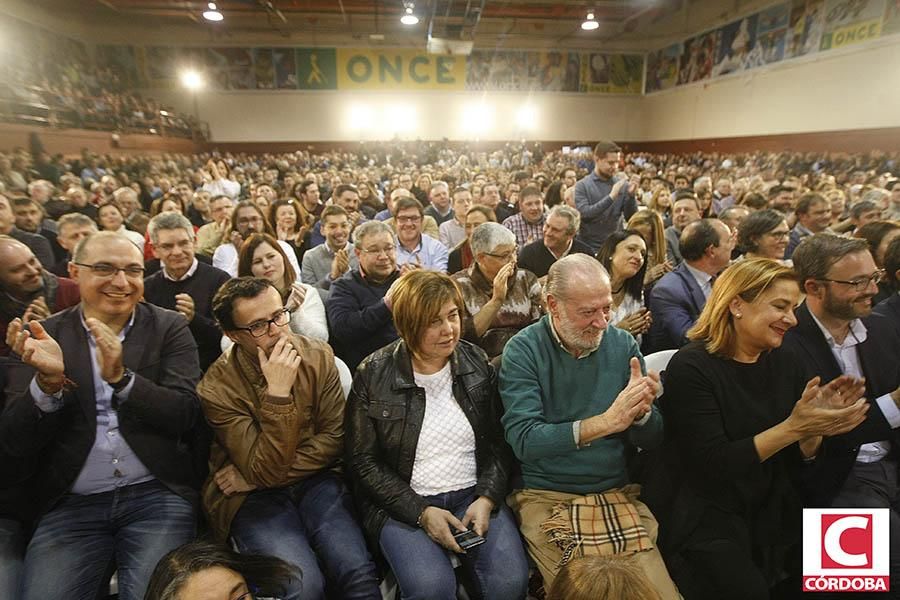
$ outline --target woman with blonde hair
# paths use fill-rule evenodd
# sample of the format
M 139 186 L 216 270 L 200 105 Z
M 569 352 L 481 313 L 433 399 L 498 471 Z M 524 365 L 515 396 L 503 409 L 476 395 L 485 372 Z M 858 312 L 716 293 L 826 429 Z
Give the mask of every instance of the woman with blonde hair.
M 668 247 L 665 240 L 665 228 L 663 220 L 658 213 L 652 210 L 638 210 L 628 221 L 626 228 L 640 233 L 646 243 L 647 248 L 646 267 L 644 282 L 644 286 L 648 286 L 654 283 L 666 273 L 673 269 L 673 257 L 666 256 Z
M 757 600 L 799 588 L 799 546 L 801 539 L 801 505 L 796 484 L 802 469 L 814 469 L 823 436 L 839 435 L 855 428 L 864 420 L 867 409 L 864 381 L 842 376 L 823 386 L 818 377 L 806 382 L 788 351 L 780 348 L 786 331 L 797 323 L 793 310 L 800 300 L 800 290 L 793 270 L 769 259 L 755 258 L 736 263 L 721 273 L 695 326 L 687 333 L 691 342 L 678 351 L 669 363 L 662 405 L 672 446 L 670 467 L 680 485 L 673 495 L 667 543 L 673 577 L 686 600 L 713 598 Z
M 634 563 L 633 555 L 611 555 L 609 556 L 587 556 L 573 559 L 561 568 L 546 596 L 546 600 L 661 600 L 660 596 L 641 569 Z
M 661 185 L 655 189 L 647 205 L 647 208 L 660 216 L 664 224 L 664 228 L 672 225 L 672 211 L 673 205 L 671 193 L 666 185 Z

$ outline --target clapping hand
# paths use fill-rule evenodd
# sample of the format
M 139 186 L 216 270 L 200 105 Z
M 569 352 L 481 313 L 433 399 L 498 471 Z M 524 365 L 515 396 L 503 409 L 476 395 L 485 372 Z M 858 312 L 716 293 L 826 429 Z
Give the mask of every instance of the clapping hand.
M 195 313 L 195 305 L 191 296 L 185 293 L 180 293 L 175 295 L 176 305 L 175 310 L 181 314 L 190 322 L 193 320 Z
M 87 318 L 85 322 L 95 341 L 97 348 L 97 358 L 102 379 L 108 382 L 115 382 L 119 380 L 124 372 L 123 359 L 123 347 L 118 335 L 111 330 L 106 324 L 95 318 Z
M 284 308 L 292 312 L 293 312 L 300 308 L 304 303 L 307 291 L 305 287 L 299 282 L 294 282 L 291 287 L 291 291 Z
M 48 318 L 51 313 L 43 297 L 41 296 L 32 301 L 26 309 L 22 317 L 23 322 L 27 323 L 36 320 L 42 320 Z
M 827 436 L 839 435 L 851 431 L 865 420 L 869 405 L 864 397 L 865 385 L 864 381 L 848 376 L 841 376 L 824 386 L 820 386 L 820 378 L 816 377 L 808 382 L 800 399 L 795 405 L 788 419 L 791 425 L 802 437 Z
M 65 365 L 62 350 L 56 341 L 49 335 L 38 321 L 33 321 L 29 323 L 30 331 L 25 330 L 22 319 L 16 318 L 7 326 L 6 343 L 13 353 L 18 354 L 21 358 L 22 362 L 31 366 L 46 378 L 56 379 L 60 385 L 64 377 Z
M 652 409 L 652 405 L 660 386 L 659 375 L 651 370 L 646 376 L 642 374 L 639 360 L 633 356 L 630 361 L 630 368 L 631 372 L 628 384 L 619 394 L 608 409 L 602 414 L 605 418 L 607 427 L 614 433 L 623 431 L 647 414 Z

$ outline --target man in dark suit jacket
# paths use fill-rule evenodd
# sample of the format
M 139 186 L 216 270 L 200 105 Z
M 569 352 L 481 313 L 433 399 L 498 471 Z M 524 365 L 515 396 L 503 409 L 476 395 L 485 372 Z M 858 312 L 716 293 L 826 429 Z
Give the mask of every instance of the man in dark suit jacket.
M 5 407 L 0 419 L 0 450 L 15 457 L 39 457 L 34 482 L 38 523 L 26 555 L 22 599 L 96 597 L 112 560 L 118 565 L 120 599 L 142 599 L 154 566 L 164 554 L 194 538 L 198 491 L 209 438 L 203 436 L 203 421 L 195 388 L 200 376 L 196 345 L 182 315 L 140 302 L 143 292 L 143 261 L 140 251 L 123 236 L 103 231 L 81 241 L 74 252 L 72 276 L 79 286 L 82 302 L 41 322 L 31 321 L 28 333 L 19 319 L 11 324 L 6 338 L 18 359 L 9 364 Z
M 784 346 L 794 354 L 799 368 L 805 369 L 806 377 L 821 376 L 823 383 L 842 375 L 865 378 L 866 394 L 870 407 L 865 421 L 851 432 L 825 439 L 805 481 L 810 505 L 823 507 L 890 508 L 890 529 L 892 588 L 896 590 L 900 573 L 900 517 L 896 509 L 900 504 L 900 489 L 897 453 L 900 448 L 900 378 L 900 340 L 891 328 L 867 325 L 861 320 L 871 313 L 871 299 L 877 292 L 878 272 L 865 240 L 839 237 L 831 234 L 817 234 L 803 241 L 793 255 L 794 267 L 808 297 L 797 311 L 798 325 L 785 336 Z
M 731 252 L 734 246 L 734 236 L 726 225 L 716 219 L 703 219 L 686 225 L 680 241 L 681 253 L 685 261 L 660 279 L 654 287 L 649 298 L 649 307 L 654 320 L 648 335 L 648 352 L 654 352 L 669 349 L 676 349 L 687 343 L 686 333 L 698 318 L 711 291 L 713 281 L 718 274 L 728 266 Z
M 519 253 L 518 262 L 518 267 L 531 271 L 543 282 L 551 265 L 561 258 L 570 254 L 580 253 L 593 255 L 591 248 L 576 238 L 580 225 L 580 215 L 576 210 L 566 205 L 556 205 L 550 210 L 543 228 L 543 238 L 524 246 Z
M 878 323 L 883 323 L 893 329 L 900 338 L 900 238 L 896 238 L 889 246 L 884 256 L 885 281 L 878 286 L 884 286 L 893 293 L 878 304 L 873 308 L 873 318 L 878 319 Z

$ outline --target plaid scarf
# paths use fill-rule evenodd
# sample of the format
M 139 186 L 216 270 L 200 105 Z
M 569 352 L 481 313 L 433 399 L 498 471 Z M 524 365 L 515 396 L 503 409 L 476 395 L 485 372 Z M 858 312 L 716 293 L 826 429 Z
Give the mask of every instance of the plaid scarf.
M 541 530 L 547 534 L 549 540 L 561 549 L 562 556 L 559 564 L 560 568 L 576 556 L 630 554 L 650 550 L 654 547 L 632 500 L 637 500 L 641 486 L 633 484 L 599 494 L 594 494 L 559 503 L 554 506 L 549 518 L 541 524 Z

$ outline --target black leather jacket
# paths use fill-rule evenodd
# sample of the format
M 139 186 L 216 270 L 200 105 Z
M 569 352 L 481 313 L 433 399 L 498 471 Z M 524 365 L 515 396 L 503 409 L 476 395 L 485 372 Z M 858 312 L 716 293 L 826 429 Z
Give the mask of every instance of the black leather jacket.
M 358 368 L 345 412 L 345 448 L 348 479 L 369 540 L 375 549 L 382 526 L 388 517 L 415 526 L 421 514 L 430 504 L 409 486 L 425 409 L 425 392 L 414 381 L 409 351 L 403 340 L 398 340 L 369 356 Z M 495 371 L 481 349 L 461 340 L 451 358 L 454 396 L 471 424 L 476 438 L 477 481 L 474 494 L 489 497 L 497 507 L 505 500 L 512 455 L 505 441 L 500 420 L 500 405 Z

